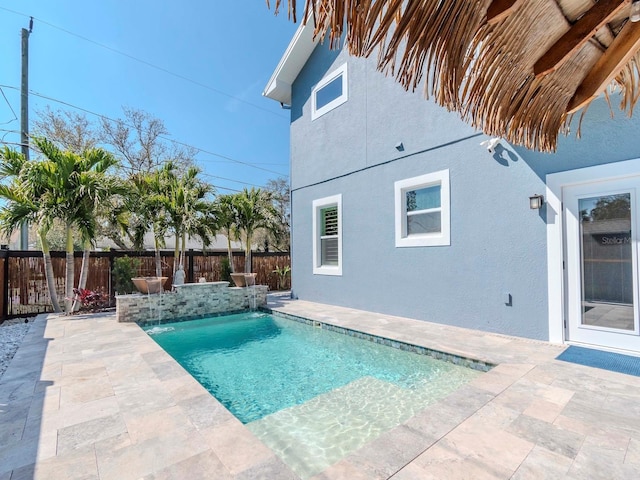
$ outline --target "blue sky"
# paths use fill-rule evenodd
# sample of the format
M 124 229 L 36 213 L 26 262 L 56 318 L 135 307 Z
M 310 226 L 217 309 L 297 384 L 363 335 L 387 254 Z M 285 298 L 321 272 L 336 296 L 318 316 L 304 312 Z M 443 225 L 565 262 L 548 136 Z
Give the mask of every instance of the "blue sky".
M 247 184 L 262 186 L 269 180 L 289 173 L 289 111 L 281 109 L 279 104 L 260 95 L 297 27 L 284 12 L 275 17 L 263 0 L 238 0 L 231 2 L 204 0 L 184 0 L 180 2 L 105 0 L 0 0 L 0 83 L 9 103 L 19 118 L 20 106 L 20 87 L 20 30 L 29 26 L 29 16 L 34 16 L 34 27 L 30 39 L 30 90 L 111 118 L 122 117 L 122 106 L 142 109 L 163 120 L 173 139 L 254 166 L 250 167 L 203 152 L 198 154 L 197 162 L 206 174 L 230 179 L 203 177 L 219 187 L 220 194 L 240 189 Z M 18 142 L 20 137 L 6 130 L 19 130 L 19 124 L 5 99 L 0 96 L 0 136 L 6 142 Z M 35 118 L 35 111 L 49 105 L 52 109 L 71 108 L 37 96 L 30 96 L 30 119 Z M 204 85 L 200 86 L 99 46 L 91 42 L 96 42 Z

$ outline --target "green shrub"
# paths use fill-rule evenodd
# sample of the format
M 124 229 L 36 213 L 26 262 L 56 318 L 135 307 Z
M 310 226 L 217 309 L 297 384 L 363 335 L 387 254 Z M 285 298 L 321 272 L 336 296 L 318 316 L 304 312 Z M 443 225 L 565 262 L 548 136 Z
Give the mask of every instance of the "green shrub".
M 134 292 L 136 289 L 131 279 L 132 278 L 137 276 L 137 273 L 140 266 L 140 260 L 136 258 L 132 258 L 125 256 L 114 259 L 113 275 L 114 281 L 114 291 L 120 294 L 128 294 Z
M 230 264 L 229 259 L 227 256 L 221 258 L 220 266 L 219 277 L 221 281 L 227 281 L 231 283 L 231 274 L 232 272 Z
M 283 290 L 287 289 L 287 277 L 291 272 L 290 266 L 286 265 L 282 267 L 277 266 L 273 273 L 277 275 L 277 290 Z

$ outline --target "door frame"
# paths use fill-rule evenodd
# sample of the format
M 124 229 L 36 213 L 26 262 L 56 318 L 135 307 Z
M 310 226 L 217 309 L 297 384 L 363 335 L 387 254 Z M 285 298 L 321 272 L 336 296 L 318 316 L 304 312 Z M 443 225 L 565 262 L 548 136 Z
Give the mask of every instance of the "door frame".
M 633 159 L 624 161 L 581 168 L 546 175 L 546 204 L 547 238 L 548 301 L 549 341 L 553 343 L 565 343 L 567 339 L 566 328 L 567 317 L 566 292 L 567 287 L 564 268 L 566 243 L 565 232 L 565 221 L 563 209 L 563 188 L 583 184 L 603 182 L 634 177 L 640 177 L 640 159 Z
M 567 327 L 565 331 L 567 340 L 572 343 L 578 343 L 623 350 L 640 351 L 640 338 L 637 326 L 638 290 L 637 249 L 638 234 L 637 227 L 637 192 L 640 188 L 640 176 L 630 176 L 622 179 L 611 180 L 606 182 L 596 182 L 582 185 L 565 187 L 563 193 L 565 220 L 565 257 L 566 267 L 565 276 L 567 284 L 566 293 Z M 629 227 L 631 234 L 629 247 L 632 284 L 631 288 L 632 302 L 630 306 L 633 313 L 633 330 L 593 325 L 583 324 L 584 278 L 582 221 L 580 216 L 579 203 L 580 198 L 601 198 L 605 196 L 624 193 L 629 195 L 631 209 L 629 223 Z

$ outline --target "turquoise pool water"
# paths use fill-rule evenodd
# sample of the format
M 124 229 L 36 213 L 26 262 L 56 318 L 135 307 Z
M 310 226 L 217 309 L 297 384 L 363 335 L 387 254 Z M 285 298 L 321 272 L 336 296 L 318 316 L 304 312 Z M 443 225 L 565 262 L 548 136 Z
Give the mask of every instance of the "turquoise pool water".
M 381 433 L 392 428 L 477 376 L 479 372 L 442 361 L 266 314 L 249 313 L 176 323 L 146 329 L 157 342 L 229 410 L 275 451 L 304 478 L 314 475 Z

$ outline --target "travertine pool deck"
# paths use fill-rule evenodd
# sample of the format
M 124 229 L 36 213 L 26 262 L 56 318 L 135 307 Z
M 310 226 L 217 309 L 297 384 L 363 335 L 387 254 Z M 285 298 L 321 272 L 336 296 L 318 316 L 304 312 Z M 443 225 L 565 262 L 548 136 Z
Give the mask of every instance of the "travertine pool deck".
M 297 477 L 136 325 L 117 323 L 113 315 L 63 317 L 39 315 L 0 382 L 0 480 L 45 479 L 288 479 Z M 492 363 L 496 368 L 319 474 L 315 479 L 403 479 L 640 478 L 640 378 L 556 361 L 555 357 L 566 347 L 332 306 L 271 297 L 271 309 Z

